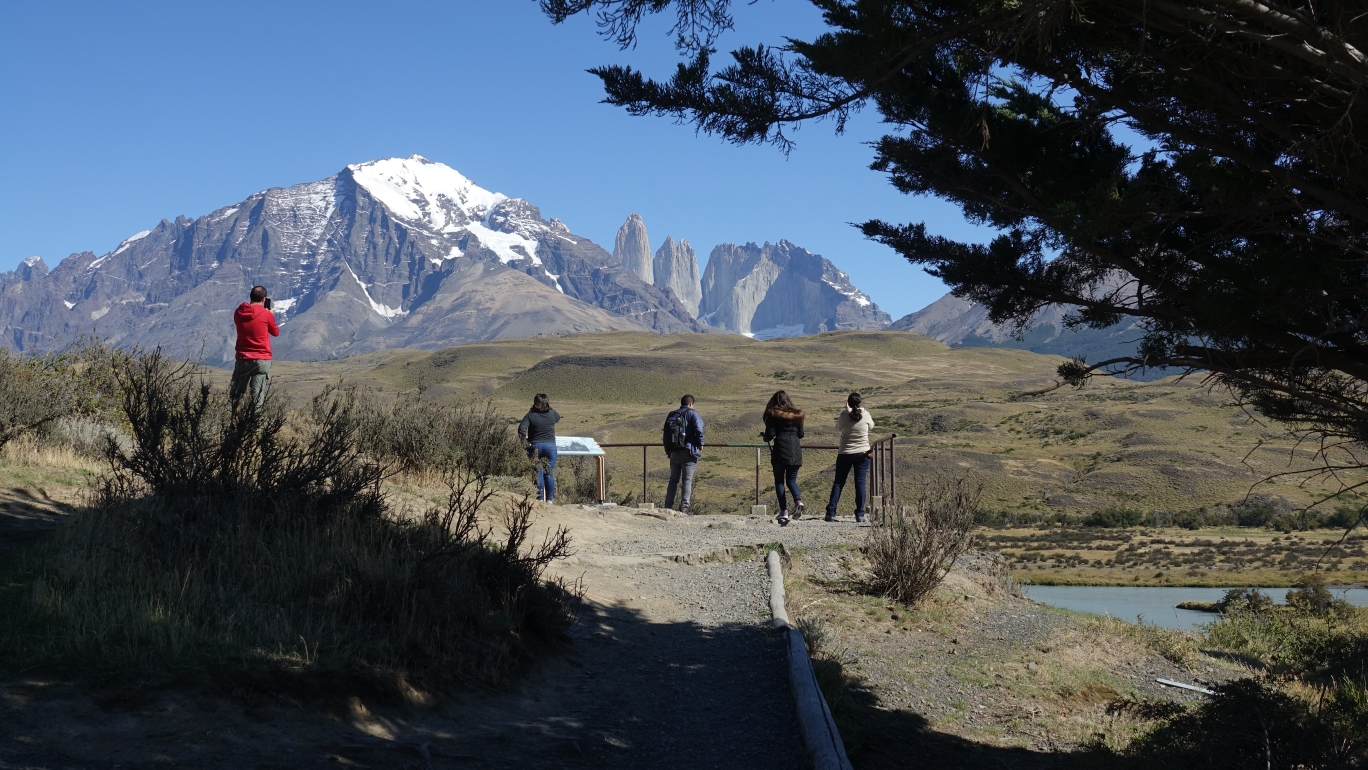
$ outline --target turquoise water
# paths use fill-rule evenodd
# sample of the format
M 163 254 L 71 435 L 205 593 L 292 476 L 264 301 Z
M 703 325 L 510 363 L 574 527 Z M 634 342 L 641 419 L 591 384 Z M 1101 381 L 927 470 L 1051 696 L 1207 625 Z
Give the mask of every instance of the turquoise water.
M 1142 617 L 1145 623 L 1165 627 L 1191 630 L 1216 619 L 1216 614 L 1177 609 L 1176 604 L 1185 601 L 1219 601 L 1228 589 L 1218 588 L 1070 586 L 1028 586 L 1027 596 L 1043 604 L 1136 622 Z M 1334 589 L 1334 594 L 1358 606 L 1368 606 L 1368 589 L 1355 588 L 1351 589 Z M 1286 588 L 1260 588 L 1278 603 L 1285 602 Z

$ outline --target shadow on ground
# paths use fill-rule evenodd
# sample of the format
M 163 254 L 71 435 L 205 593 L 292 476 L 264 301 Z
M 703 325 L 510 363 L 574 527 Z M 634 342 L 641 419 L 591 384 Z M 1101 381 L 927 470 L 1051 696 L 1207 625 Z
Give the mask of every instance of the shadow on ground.
M 29 488 L 0 489 L 0 554 L 35 542 L 54 529 L 71 510 L 70 506 L 52 499 L 41 491 Z
M 305 701 L 289 693 L 230 692 L 199 679 L 152 692 L 121 676 L 114 684 L 10 672 L 0 679 L 0 769 L 84 770 L 168 767 L 237 768 L 365 767 L 386 768 L 639 768 L 807 767 L 788 686 L 783 640 L 758 624 L 650 623 L 631 610 L 588 603 L 569 643 L 504 692 L 471 692 L 425 707 L 343 697 Z
M 880 708 L 872 694 L 856 693 L 859 697 L 847 701 L 838 720 L 853 767 L 857 770 L 882 770 L 894 768 L 956 768 L 1026 770 L 1083 770 L 1087 768 L 1116 767 L 1116 757 L 1090 752 L 1045 752 L 1027 749 L 990 746 L 935 730 L 922 715 L 907 710 Z
M 378 768 L 803 768 L 811 766 L 798 731 L 788 678 L 784 639 L 761 622 L 706 625 L 693 622 L 653 622 L 638 611 L 589 598 L 568 642 L 500 691 L 473 691 L 422 706 L 337 694 L 309 699 L 294 692 L 240 687 L 193 672 L 168 687 L 153 689 L 135 677 L 77 672 L 0 672 L 0 770 L 94 770 L 172 767 L 225 768 L 373 767 Z M 1067 768 L 1088 766 L 1084 756 L 989 747 L 935 731 L 915 712 L 881 709 L 872 693 L 853 689 L 837 708 L 856 769 L 911 767 Z M 0 508 L 0 542 L 30 542 L 53 526 L 61 514 L 38 499 Z

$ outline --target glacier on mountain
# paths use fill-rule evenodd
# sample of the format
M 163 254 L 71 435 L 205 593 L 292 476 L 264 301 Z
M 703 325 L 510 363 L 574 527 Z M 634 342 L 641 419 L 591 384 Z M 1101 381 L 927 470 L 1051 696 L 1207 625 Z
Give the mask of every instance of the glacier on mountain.
M 389 158 L 348 166 L 355 180 L 394 214 L 413 223 L 422 224 L 438 232 L 457 232 L 472 219 L 481 219 L 508 196 L 483 189 L 454 169 L 415 154 L 407 158 Z M 451 217 L 459 211 L 460 217 Z

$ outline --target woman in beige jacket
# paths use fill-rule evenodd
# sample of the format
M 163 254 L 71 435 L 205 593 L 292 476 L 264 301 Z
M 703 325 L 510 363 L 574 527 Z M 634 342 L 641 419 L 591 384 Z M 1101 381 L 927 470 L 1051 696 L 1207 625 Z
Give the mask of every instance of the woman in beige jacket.
M 847 400 L 846 408 L 836 418 L 840 439 L 834 480 L 824 520 L 828 522 L 836 521 L 836 509 L 849 474 L 853 469 L 855 477 L 855 512 L 857 524 L 866 521 L 867 478 L 871 462 L 870 430 L 874 427 L 874 422 L 868 411 L 861 408 L 862 396 L 858 393 L 851 393 Z

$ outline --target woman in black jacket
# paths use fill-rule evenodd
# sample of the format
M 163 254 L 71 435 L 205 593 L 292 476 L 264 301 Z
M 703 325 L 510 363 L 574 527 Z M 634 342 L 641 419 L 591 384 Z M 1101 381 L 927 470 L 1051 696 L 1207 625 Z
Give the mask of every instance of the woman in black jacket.
M 539 500 L 550 503 L 554 502 L 555 486 L 554 472 L 558 457 L 556 444 L 555 425 L 560 419 L 560 415 L 552 409 L 546 394 L 536 394 L 532 406 L 519 425 L 518 433 L 534 463 L 534 476 Z
M 765 428 L 762 438 L 767 442 L 771 442 L 771 462 L 780 512 L 776 520 L 782 526 L 787 525 L 790 519 L 785 493 L 785 486 L 792 494 L 795 506 L 792 518 L 801 518 L 804 506 L 797 483 L 797 476 L 802 463 L 802 452 L 800 441 L 804 436 L 804 412 L 795 406 L 786 392 L 781 390 L 774 393 L 767 405 L 763 416 Z

